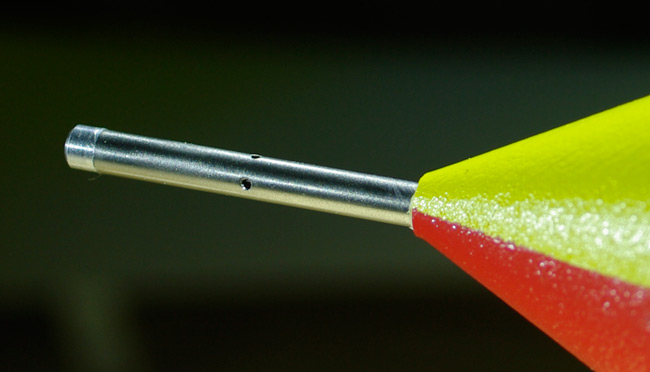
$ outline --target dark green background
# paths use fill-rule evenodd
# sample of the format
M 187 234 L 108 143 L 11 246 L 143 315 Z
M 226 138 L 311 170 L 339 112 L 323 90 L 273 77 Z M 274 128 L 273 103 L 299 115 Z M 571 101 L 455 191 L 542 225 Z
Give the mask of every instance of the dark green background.
M 333 370 L 574 371 L 587 370 L 571 356 L 404 228 L 81 172 L 67 168 L 62 147 L 69 130 L 77 123 L 411 180 L 427 172 L 650 93 L 650 52 L 643 36 L 574 29 L 541 32 L 537 29 L 429 28 L 422 18 L 392 18 L 389 10 L 374 24 L 359 12 L 343 18 L 274 22 L 261 15 L 249 21 L 226 21 L 227 17 L 174 16 L 83 18 L 50 16 L 5 18 L 0 31 L 0 118 L 2 125 L 2 223 L 0 233 L 0 324 L 5 341 L 0 348 L 0 367 L 4 370 L 168 370 Z

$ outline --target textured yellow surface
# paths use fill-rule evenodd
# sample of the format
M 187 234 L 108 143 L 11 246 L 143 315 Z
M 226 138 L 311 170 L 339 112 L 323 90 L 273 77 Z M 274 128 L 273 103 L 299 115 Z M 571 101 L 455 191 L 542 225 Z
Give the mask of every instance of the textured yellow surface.
M 572 264 L 633 283 L 650 287 L 650 100 L 649 96 L 453 165 L 428 173 L 422 177 L 411 206 L 424 213 L 471 228 Z

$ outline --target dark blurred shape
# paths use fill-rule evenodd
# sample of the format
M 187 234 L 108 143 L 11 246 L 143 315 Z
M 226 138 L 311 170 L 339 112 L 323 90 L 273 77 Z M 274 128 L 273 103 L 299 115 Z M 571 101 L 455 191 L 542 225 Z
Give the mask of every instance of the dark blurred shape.
M 16 306 L 7 306 L 4 302 L 0 308 L 0 328 L 2 332 L 2 346 L 0 346 L 0 366 L 3 371 L 22 371 L 26 372 L 35 371 L 63 371 L 56 328 L 51 314 L 43 303 L 34 302 L 26 303 Z
M 411 371 L 548 371 L 581 371 L 584 366 L 524 320 L 502 306 L 500 301 L 487 296 L 468 297 L 442 296 L 438 298 L 381 299 L 377 298 L 352 298 L 341 301 L 296 300 L 284 302 L 254 303 L 208 303 L 200 301 L 186 305 L 152 303 L 138 311 L 148 355 L 156 371 L 178 371 L 207 369 L 225 371 L 252 371 L 261 369 L 276 371 L 357 371 L 361 370 L 384 371 L 406 370 Z

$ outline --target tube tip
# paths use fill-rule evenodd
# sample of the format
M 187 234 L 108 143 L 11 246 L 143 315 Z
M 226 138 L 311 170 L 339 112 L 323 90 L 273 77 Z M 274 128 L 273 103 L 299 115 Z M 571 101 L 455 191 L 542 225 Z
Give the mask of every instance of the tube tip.
M 71 130 L 65 143 L 65 155 L 67 163 L 71 168 L 94 172 L 98 172 L 97 171 L 94 165 L 94 159 L 96 143 L 98 136 L 105 128 L 101 128 L 83 125 L 77 125 Z

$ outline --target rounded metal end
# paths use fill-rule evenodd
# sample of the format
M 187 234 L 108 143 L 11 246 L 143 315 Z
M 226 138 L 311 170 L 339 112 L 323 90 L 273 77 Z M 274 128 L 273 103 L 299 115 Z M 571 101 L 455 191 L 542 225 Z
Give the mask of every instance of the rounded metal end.
M 77 125 L 71 131 L 65 143 L 65 155 L 67 163 L 71 168 L 95 172 L 97 171 L 94 165 L 94 157 L 96 144 L 98 136 L 105 128 L 101 128 L 83 125 Z

